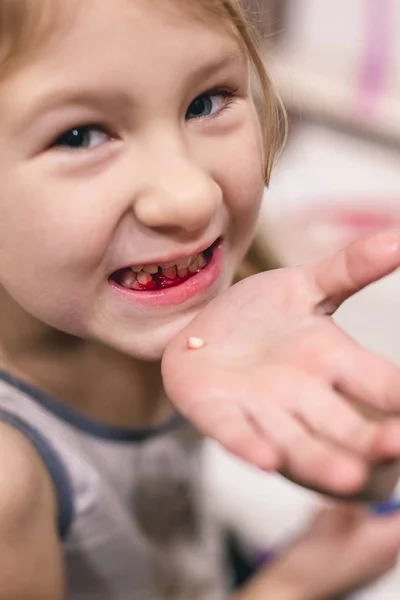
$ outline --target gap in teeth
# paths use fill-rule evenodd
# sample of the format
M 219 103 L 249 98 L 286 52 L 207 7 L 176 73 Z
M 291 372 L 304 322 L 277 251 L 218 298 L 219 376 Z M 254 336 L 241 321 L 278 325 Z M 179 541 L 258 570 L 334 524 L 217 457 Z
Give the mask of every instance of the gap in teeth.
M 151 289 L 151 284 L 153 284 L 153 290 L 159 278 L 172 281 L 178 278 L 184 279 L 199 272 L 207 265 L 207 261 L 203 252 L 199 254 L 173 262 L 164 263 L 163 265 L 135 265 L 125 271 L 122 276 L 120 282 L 121 286 L 128 289 L 139 290 L 146 288 Z

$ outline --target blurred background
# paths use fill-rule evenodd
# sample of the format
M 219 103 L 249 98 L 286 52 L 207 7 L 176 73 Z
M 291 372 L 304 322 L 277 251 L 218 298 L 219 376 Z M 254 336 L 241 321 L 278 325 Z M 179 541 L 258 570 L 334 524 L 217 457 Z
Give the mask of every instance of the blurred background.
M 246 0 L 248 12 L 262 32 L 265 62 L 289 112 L 290 134 L 286 148 L 274 172 L 270 189 L 266 192 L 261 227 L 266 239 L 270 240 L 283 264 L 292 265 L 329 253 L 359 236 L 382 229 L 400 229 L 400 0 Z M 222 518 L 242 536 L 250 549 L 279 549 L 304 526 L 321 499 L 275 476 L 263 475 L 229 457 L 211 443 L 208 452 L 211 476 L 211 496 Z M 400 364 L 400 274 L 396 273 L 357 295 L 338 311 L 335 319 L 352 336 L 365 346 L 390 358 Z M 352 600 L 388 600 L 400 598 L 400 567 L 376 584 L 351 596 Z

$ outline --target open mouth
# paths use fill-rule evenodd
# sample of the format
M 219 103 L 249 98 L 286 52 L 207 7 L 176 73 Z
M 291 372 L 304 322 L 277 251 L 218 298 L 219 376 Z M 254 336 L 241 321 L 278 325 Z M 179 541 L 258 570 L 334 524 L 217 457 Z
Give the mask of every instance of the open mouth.
M 158 265 L 134 265 L 116 271 L 111 277 L 111 281 L 124 289 L 144 292 L 164 290 L 170 288 L 176 287 L 180 285 L 193 277 L 208 266 L 212 260 L 214 251 L 220 243 L 220 238 L 205 250 L 192 256 Z

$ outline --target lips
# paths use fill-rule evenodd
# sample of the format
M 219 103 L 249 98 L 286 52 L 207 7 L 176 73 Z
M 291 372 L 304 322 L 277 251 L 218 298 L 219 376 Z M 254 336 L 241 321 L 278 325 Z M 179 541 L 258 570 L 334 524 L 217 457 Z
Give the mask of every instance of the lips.
M 216 240 L 213 244 L 203 251 L 187 257 L 159 264 L 137 265 L 133 265 L 117 271 L 112 275 L 111 280 L 123 289 L 144 292 L 149 292 L 162 290 L 178 286 L 190 279 L 208 266 L 212 259 L 214 251 L 220 240 Z

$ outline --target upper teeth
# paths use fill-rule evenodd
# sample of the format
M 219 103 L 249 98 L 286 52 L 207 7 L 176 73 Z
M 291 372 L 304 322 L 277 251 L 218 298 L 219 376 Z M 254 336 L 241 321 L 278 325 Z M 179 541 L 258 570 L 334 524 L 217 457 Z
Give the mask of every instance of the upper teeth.
M 168 271 L 176 267 L 177 271 L 187 269 L 191 266 L 195 265 L 199 267 L 196 268 L 203 268 L 206 263 L 203 253 L 199 253 L 190 257 L 185 258 L 174 261 L 170 261 L 166 263 L 159 265 L 135 265 L 131 267 L 132 271 L 137 274 L 141 272 L 152 274 L 156 274 L 159 268 L 163 270 Z
M 149 265 L 145 267 L 143 267 L 143 269 L 144 271 L 150 274 L 156 274 L 158 271 L 158 266 L 156 265 Z

